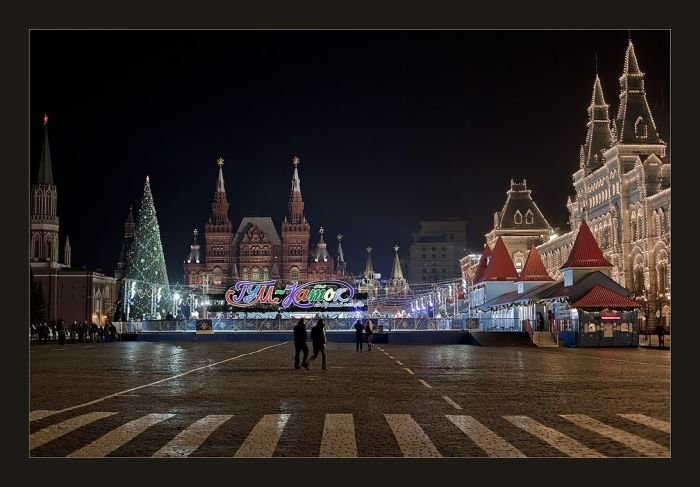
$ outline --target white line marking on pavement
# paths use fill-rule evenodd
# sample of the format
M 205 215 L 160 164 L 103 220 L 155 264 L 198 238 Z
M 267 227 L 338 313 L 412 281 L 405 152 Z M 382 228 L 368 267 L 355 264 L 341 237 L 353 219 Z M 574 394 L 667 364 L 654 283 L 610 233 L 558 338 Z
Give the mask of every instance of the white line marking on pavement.
M 52 410 L 36 410 L 30 412 L 30 417 L 29 415 L 30 422 L 33 421 L 41 419 L 48 416 L 52 415 L 56 412 Z
M 415 375 L 414 372 L 407 368 L 404 368 L 404 370 L 406 370 L 409 374 L 414 375 Z
M 385 417 L 405 457 L 440 457 L 442 456 L 434 445 L 422 429 L 412 418 L 409 414 L 384 414 Z
M 462 407 L 447 396 L 442 396 L 442 398 L 456 409 L 461 410 L 462 410 Z
M 128 389 L 115 393 L 84 403 L 59 410 L 51 411 L 51 415 L 61 413 L 95 404 L 111 398 L 117 396 L 174 379 L 190 374 L 197 371 L 212 367 L 249 355 L 261 352 L 265 350 L 286 344 L 287 342 L 281 343 L 265 347 L 255 351 L 246 353 L 217 362 L 203 366 L 166 378 L 147 384 Z
M 671 424 L 669 422 L 661 420 L 640 414 L 619 414 L 621 417 L 666 433 L 670 433 Z
M 209 415 L 192 424 L 182 431 L 166 445 L 153 455 L 155 457 L 186 457 L 190 455 L 218 428 L 225 422 L 230 419 L 233 415 Z
M 390 359 L 395 359 L 393 356 L 389 355 L 388 355 Z
M 670 456 L 670 451 L 666 447 L 628 432 L 608 425 L 588 416 L 580 414 L 564 414 L 559 415 L 580 427 L 594 432 L 618 442 L 644 456 L 661 457 L 666 457 Z
M 357 451 L 353 414 L 326 414 L 324 427 L 319 457 L 357 457 Z
M 116 450 L 142 433 L 152 426 L 174 416 L 174 414 L 148 414 L 139 418 L 129 422 L 113 430 L 87 445 L 71 453 L 68 457 L 103 457 Z
M 527 416 L 503 416 L 503 418 L 520 428 L 537 437 L 544 441 L 556 449 L 569 456 L 575 457 L 602 458 L 605 456 L 591 449 L 577 441 L 563 434 L 558 431 L 543 425 Z
M 447 415 L 446 417 L 471 439 L 474 443 L 487 453 L 491 457 L 525 457 L 525 455 L 512 445 L 471 416 L 465 415 Z
M 264 416 L 251 431 L 234 456 L 237 457 L 271 457 L 274 451 L 289 418 L 291 414 L 273 414 Z
M 396 363 L 401 366 L 403 366 L 403 363 L 397 360 L 396 359 Z
M 425 381 L 421 379 L 418 379 L 418 381 L 424 385 L 424 386 L 428 388 L 432 388 L 432 385 L 429 384 Z
M 41 446 L 53 440 L 69 433 L 83 426 L 103 418 L 116 414 L 116 412 L 93 412 L 81 415 L 50 426 L 40 430 L 30 435 L 30 450 Z

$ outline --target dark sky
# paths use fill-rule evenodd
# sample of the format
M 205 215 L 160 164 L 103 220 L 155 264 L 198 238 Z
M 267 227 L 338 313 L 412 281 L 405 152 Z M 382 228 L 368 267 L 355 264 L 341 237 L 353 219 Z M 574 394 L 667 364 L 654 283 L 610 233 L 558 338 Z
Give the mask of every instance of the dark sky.
M 420 220 L 457 216 L 467 220 L 468 245 L 480 250 L 486 232 L 492 228 L 493 212 L 502 209 L 510 179 L 526 178 L 534 198 L 551 225 L 566 230 L 566 197 L 573 193 L 571 174 L 578 169 L 579 145 L 583 144 L 597 58 L 604 94 L 615 116 L 628 31 L 32 31 L 30 35 L 31 179 L 35 181 L 41 146 L 43 113 L 48 113 L 54 176 L 58 189 L 61 242 L 70 234 L 73 266 L 112 272 L 118 260 L 129 203 L 138 207 L 147 173 L 150 177 L 170 281 L 180 281 L 194 226 L 202 230 L 211 210 L 219 156 L 225 157 L 224 174 L 234 229 L 248 214 L 271 215 L 279 229 L 287 211 L 293 155 L 299 155 L 302 191 L 314 243 L 321 224 L 331 237 L 340 232 L 351 271 L 364 269 L 365 247 L 371 243 L 376 271 L 389 274 L 395 242 L 406 251 Z M 648 100 L 662 138 L 669 143 L 670 81 L 670 33 L 666 31 L 631 31 L 637 57 L 645 77 Z

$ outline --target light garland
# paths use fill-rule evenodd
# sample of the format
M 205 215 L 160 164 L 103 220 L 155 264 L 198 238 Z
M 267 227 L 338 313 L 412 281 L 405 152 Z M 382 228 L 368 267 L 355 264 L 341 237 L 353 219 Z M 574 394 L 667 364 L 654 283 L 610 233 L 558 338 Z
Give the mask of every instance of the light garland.
M 128 301 L 126 305 L 130 318 L 140 319 L 145 316 L 164 315 L 169 308 L 170 290 L 160 236 L 160 232 L 149 181 L 147 176 L 134 234 L 132 253 L 128 261 L 125 276 L 125 285 L 127 289 Z

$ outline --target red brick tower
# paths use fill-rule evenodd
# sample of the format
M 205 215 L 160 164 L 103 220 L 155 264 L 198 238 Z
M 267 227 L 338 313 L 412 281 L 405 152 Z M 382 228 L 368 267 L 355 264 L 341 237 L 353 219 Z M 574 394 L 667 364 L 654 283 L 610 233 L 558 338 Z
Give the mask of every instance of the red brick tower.
M 212 204 L 212 215 L 205 227 L 206 255 L 205 259 L 207 272 L 209 272 L 208 283 L 215 290 L 222 290 L 229 284 L 231 272 L 231 245 L 233 233 L 232 224 L 228 217 L 228 204 L 225 190 L 222 169 L 224 159 L 220 157 L 217 161 L 219 167 L 219 171 L 214 200 Z
M 294 169 L 288 206 L 289 212 L 282 226 L 282 279 L 290 282 L 307 280 L 308 274 L 310 227 L 304 215 L 304 204 L 301 192 L 298 171 L 299 157 L 293 157 Z

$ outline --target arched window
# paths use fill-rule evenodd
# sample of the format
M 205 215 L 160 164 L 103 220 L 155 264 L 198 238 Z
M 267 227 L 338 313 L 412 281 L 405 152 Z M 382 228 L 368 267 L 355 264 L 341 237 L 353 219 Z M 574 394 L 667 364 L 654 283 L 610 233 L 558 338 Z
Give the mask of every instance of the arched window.
M 518 251 L 514 254 L 513 258 L 515 267 L 519 274 L 522 270 L 524 262 L 524 255 L 523 253 Z
M 293 281 L 299 281 L 300 274 L 299 269 L 298 267 L 292 267 L 290 270 L 290 279 Z
M 44 238 L 44 242 L 43 257 L 46 258 L 51 258 L 51 238 L 49 234 L 46 234 Z
M 242 273 L 242 279 L 244 280 L 248 280 L 249 278 L 248 268 L 243 268 Z
M 251 280 L 254 281 L 259 281 L 260 279 L 260 271 L 258 267 L 254 267 L 253 269 L 252 267 Z
M 657 268 L 657 285 L 658 293 L 661 294 L 666 292 L 668 287 L 668 254 L 666 250 L 662 248 L 662 249 L 658 251 L 656 258 Z
M 213 276 L 213 280 L 214 284 L 218 285 L 222 283 L 222 272 L 221 268 L 216 268 L 214 269 Z
M 41 247 L 40 242 L 40 235 L 35 233 L 32 237 L 32 257 L 35 258 L 39 258 L 40 256 L 40 251 Z
M 514 223 L 518 225 L 521 224 L 522 224 L 523 218 L 523 217 L 520 211 L 518 210 L 516 210 L 514 217 Z
M 266 267 L 264 267 L 263 270 L 263 280 L 265 281 L 269 280 L 269 269 Z
M 639 208 L 637 214 L 637 223 L 638 227 L 639 239 L 645 238 L 646 235 L 644 223 L 644 215 L 642 211 L 642 208 Z
M 643 266 L 637 265 L 634 269 L 633 289 L 636 293 L 640 294 L 644 292 L 644 271 Z
M 641 116 L 639 117 L 638 117 L 635 123 L 635 136 L 638 138 L 643 138 L 643 139 L 647 137 L 647 133 L 648 131 L 646 122 L 645 122 Z
M 526 224 L 533 224 L 534 222 L 534 216 L 531 210 L 529 208 L 527 212 L 526 211 L 525 220 Z
M 633 242 L 637 240 L 637 230 L 636 211 L 635 213 L 633 209 L 631 212 L 631 217 L 630 226 L 631 224 L 630 233 L 630 238 Z

